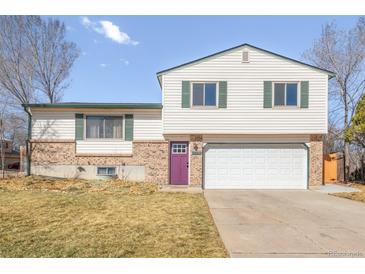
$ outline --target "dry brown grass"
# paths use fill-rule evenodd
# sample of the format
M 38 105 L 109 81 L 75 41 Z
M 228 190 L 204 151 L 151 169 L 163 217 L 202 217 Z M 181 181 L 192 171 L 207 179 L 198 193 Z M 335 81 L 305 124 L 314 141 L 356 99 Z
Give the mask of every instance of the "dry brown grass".
M 340 197 L 345 198 L 362 202 L 365 202 L 365 185 L 361 184 L 354 183 L 349 186 L 356 188 L 360 190 L 359 192 L 353 192 L 347 193 L 343 192 L 341 193 L 337 193 L 331 194 L 338 197 Z
M 159 190 L 159 185 L 152 183 L 145 183 L 131 182 L 120 180 L 111 180 L 107 181 L 97 180 L 67 179 L 60 179 L 48 177 L 34 176 L 27 177 L 17 178 L 0 179 L 0 190 L 14 191 L 23 190 L 29 190 L 34 191 L 34 190 L 58 192 L 102 192 L 106 193 L 127 192 L 139 195 L 152 193 Z
M 202 194 L 188 193 L 177 193 L 155 192 L 155 186 L 149 185 L 145 188 L 136 186 L 136 184 L 117 181 L 113 182 L 96 182 L 64 180 L 38 179 L 33 177 L 25 179 L 23 183 L 12 181 L 0 181 L 0 257 L 226 257 L 227 253 L 220 239 Z

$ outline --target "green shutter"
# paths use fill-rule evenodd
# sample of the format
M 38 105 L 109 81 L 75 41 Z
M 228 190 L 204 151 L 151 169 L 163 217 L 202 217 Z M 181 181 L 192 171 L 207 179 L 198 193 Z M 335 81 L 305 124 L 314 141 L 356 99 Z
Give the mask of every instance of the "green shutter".
M 182 81 L 182 108 L 190 108 L 190 81 Z
M 272 108 L 272 82 L 270 81 L 264 81 L 264 100 L 263 105 L 264 103 L 264 108 Z
M 300 103 L 300 107 L 303 108 L 308 108 L 309 102 L 309 81 L 302 81 L 301 84 L 300 91 L 301 89 Z
M 84 138 L 84 114 L 80 114 L 76 113 L 75 116 L 75 139 L 78 140 L 83 140 Z
M 133 114 L 126 114 L 125 117 L 125 140 L 128 141 L 133 141 L 133 131 L 134 123 Z
M 218 104 L 219 108 L 227 108 L 227 82 L 225 81 L 220 81 L 219 84 L 219 102 Z

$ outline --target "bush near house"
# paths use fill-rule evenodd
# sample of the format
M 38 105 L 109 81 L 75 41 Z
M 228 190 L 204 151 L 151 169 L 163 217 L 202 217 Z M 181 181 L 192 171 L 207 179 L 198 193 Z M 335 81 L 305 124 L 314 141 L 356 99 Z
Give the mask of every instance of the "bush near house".
M 157 184 L 137 183 L 117 181 L 58 180 L 47 178 L 31 177 L 0 180 L 0 257 L 226 257 L 227 253 L 218 234 L 203 195 L 199 193 L 179 193 L 159 192 Z

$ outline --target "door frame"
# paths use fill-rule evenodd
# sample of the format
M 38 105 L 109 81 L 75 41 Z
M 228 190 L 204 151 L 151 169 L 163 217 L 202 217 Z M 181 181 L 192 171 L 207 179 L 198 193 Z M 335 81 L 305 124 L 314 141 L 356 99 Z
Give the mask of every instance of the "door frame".
M 260 144 L 267 145 L 276 145 L 281 144 L 286 145 L 284 144 L 290 145 L 294 144 L 299 145 L 303 145 L 303 146 L 306 151 L 306 158 L 307 156 L 306 163 L 307 168 L 306 173 L 306 189 L 309 189 L 310 175 L 310 147 L 304 142 L 208 142 L 210 143 L 206 143 L 203 147 L 202 160 L 202 189 L 205 189 L 205 153 L 211 143 L 212 145 L 227 144 L 241 144 L 256 145 Z
M 172 175 L 172 160 L 171 162 L 172 154 L 172 145 L 175 143 L 186 144 L 187 146 L 187 152 L 188 170 L 188 178 L 187 183 L 182 185 L 182 186 L 186 185 L 186 186 L 190 184 L 190 156 L 189 145 L 189 141 L 170 141 L 169 144 L 169 181 L 169 185 L 179 185 L 177 184 L 173 184 L 171 179 Z

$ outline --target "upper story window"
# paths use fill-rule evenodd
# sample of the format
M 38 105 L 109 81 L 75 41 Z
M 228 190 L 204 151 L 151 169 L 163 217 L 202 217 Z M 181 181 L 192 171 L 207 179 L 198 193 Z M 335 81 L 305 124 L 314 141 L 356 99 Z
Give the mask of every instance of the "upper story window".
M 293 83 L 287 82 L 289 83 L 274 83 L 273 101 L 273 105 L 276 106 L 298 106 L 298 83 Z
M 86 138 L 93 139 L 123 139 L 123 116 L 86 116 Z
M 208 83 L 192 83 L 192 106 L 216 106 L 217 104 L 217 83 L 210 83 L 206 82 Z

